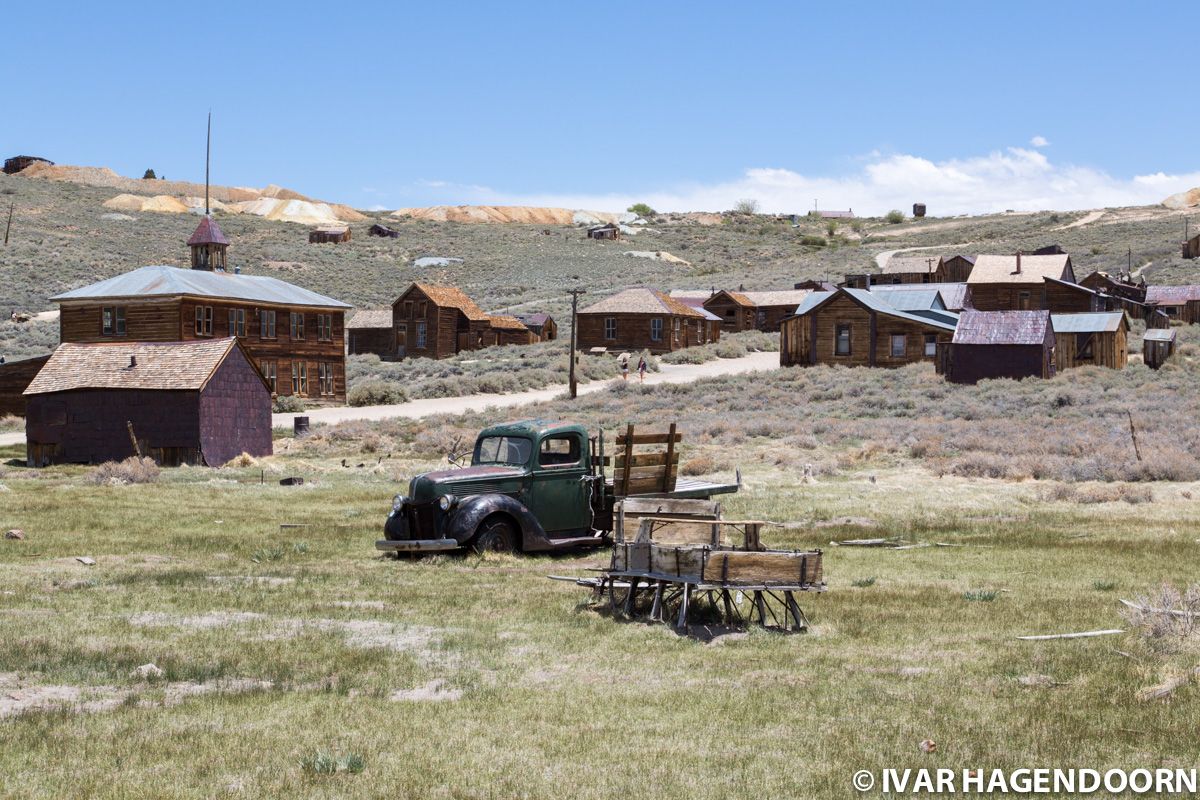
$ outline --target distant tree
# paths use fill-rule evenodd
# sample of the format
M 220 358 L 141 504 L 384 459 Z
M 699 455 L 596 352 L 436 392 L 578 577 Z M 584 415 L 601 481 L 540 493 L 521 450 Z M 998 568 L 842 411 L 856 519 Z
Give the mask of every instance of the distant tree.
M 893 209 L 886 214 L 885 219 L 889 224 L 899 224 L 903 222 L 905 218 L 905 216 L 903 212 L 897 209 Z
M 746 214 L 750 215 L 758 213 L 759 209 L 759 204 L 757 200 L 750 198 L 738 200 L 733 207 L 733 211 L 740 214 Z
M 143 179 L 147 179 L 151 180 L 156 179 L 156 175 L 154 169 L 147 169 L 143 175 Z
M 627 211 L 636 214 L 640 217 L 645 218 L 651 218 L 657 215 L 657 212 L 646 203 L 635 203 L 628 208 Z

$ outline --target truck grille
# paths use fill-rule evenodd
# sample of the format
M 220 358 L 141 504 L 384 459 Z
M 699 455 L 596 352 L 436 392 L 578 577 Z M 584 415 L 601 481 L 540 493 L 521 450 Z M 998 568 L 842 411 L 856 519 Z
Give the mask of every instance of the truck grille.
M 437 504 L 431 501 L 430 503 L 406 505 L 405 511 L 408 516 L 409 536 L 413 539 L 432 538 L 436 536 Z

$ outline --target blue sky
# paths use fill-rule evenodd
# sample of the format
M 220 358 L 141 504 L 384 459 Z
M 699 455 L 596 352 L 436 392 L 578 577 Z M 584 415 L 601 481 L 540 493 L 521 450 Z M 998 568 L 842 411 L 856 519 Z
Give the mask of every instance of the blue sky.
M 63 163 L 103 165 L 133 176 L 150 166 L 171 179 L 203 179 L 203 114 L 214 110 L 214 183 L 255 186 L 277 183 L 317 197 L 370 208 L 459 203 L 555 204 L 609 210 L 640 199 L 674 210 L 721 210 L 748 196 L 770 211 L 852 207 L 870 213 L 924 199 L 933 214 L 1035 207 L 1060 209 L 1151 202 L 1199 183 L 1194 49 L 1188 31 L 1200 30 L 1200 3 L 960 2 L 824 4 L 790 3 L 370 3 L 42 4 L 33 23 L 0 48 L 0 71 L 12 93 L 0 120 L 0 152 L 40 154 Z

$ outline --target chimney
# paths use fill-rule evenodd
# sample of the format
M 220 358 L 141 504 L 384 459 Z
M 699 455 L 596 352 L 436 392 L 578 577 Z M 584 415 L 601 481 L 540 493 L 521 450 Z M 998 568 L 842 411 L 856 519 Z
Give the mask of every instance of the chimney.
M 1016 254 L 1016 271 L 1015 269 L 1016 274 L 1021 274 L 1021 256 L 1022 254 L 1019 250 Z
M 137 359 L 136 355 L 130 355 L 130 363 L 128 367 L 133 368 L 137 366 Z

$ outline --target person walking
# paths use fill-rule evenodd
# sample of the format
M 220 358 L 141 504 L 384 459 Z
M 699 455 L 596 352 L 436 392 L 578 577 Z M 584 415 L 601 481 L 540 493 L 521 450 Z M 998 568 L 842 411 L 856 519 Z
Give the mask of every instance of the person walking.
M 629 369 L 628 357 L 623 355 L 620 359 L 620 365 L 621 373 L 623 381 L 627 380 Z
M 648 366 L 644 357 L 640 357 L 637 367 L 640 383 L 644 383 L 644 379 Z

